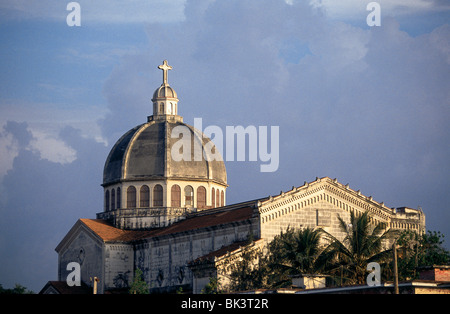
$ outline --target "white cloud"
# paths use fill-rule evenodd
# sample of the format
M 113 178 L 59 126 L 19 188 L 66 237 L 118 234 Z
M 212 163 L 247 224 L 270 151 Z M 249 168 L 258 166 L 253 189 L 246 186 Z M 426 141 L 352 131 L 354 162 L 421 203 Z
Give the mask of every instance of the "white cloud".
M 34 131 L 37 135 L 47 134 L 51 136 L 51 134 L 57 134 L 63 127 L 70 126 L 81 131 L 81 135 L 86 138 L 92 138 L 101 143 L 107 143 L 102 135 L 98 121 L 104 117 L 108 111 L 103 105 L 95 105 L 87 106 L 83 104 L 74 104 L 69 107 L 67 105 L 52 103 L 36 103 L 18 100 L 2 100 L 0 103 L 0 126 L 5 125 L 7 121 L 26 121 L 30 130 Z M 80 92 L 80 89 L 44 83 L 40 83 L 40 87 L 50 92 L 54 97 L 60 93 L 73 94 Z
M 360 19 L 364 21 L 368 13 L 366 9 L 368 3 L 373 2 L 369 0 L 365 1 L 357 0 L 311 0 L 310 2 L 313 7 L 323 9 L 329 17 L 340 19 L 349 19 L 351 20 Z M 430 0 L 378 0 L 374 2 L 380 3 L 381 11 L 384 16 L 396 16 L 414 14 L 419 12 L 423 13 L 431 11 L 446 10 L 450 10 L 450 4 L 442 2 Z
M 55 137 L 51 134 L 48 134 L 38 130 L 30 130 L 34 138 L 30 141 L 29 148 L 31 150 L 39 155 L 41 159 L 45 159 L 52 162 L 57 163 L 64 164 L 71 163 L 77 159 L 77 152 L 60 139 Z
M 63 164 L 71 163 L 77 159 L 77 152 L 63 141 L 62 139 L 55 137 L 54 132 L 49 133 L 38 129 L 33 129 L 28 126 L 27 123 L 19 123 L 13 122 L 14 127 L 11 127 L 11 121 L 6 124 L 0 126 L 0 180 L 9 170 L 13 169 L 14 160 L 19 154 L 22 149 L 31 151 L 36 154 L 41 158 L 51 162 Z
M 140 23 L 171 22 L 178 21 L 183 19 L 184 0 L 155 0 L 151 1 L 145 0 L 130 0 L 126 1 L 122 0 L 78 0 L 81 11 L 81 27 L 86 23 Z M 67 16 L 70 12 L 65 8 L 70 1 L 50 0 L 31 1 L 29 0 L 15 0 L 13 1 L 0 1 L 0 17 L 2 20 L 11 19 L 29 19 L 52 20 L 65 22 Z

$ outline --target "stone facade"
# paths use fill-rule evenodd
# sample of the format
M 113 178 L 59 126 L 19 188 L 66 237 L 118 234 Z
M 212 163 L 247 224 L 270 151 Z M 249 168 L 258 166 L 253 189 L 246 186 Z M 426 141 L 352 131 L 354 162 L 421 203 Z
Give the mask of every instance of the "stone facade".
M 250 221 L 243 221 L 245 222 L 221 225 L 198 229 L 190 230 L 176 236 L 172 234 L 154 237 L 139 241 L 136 245 L 136 267 L 143 271 L 145 280 L 149 285 L 151 292 L 173 292 L 181 287 L 185 291 L 192 291 L 193 287 L 193 275 L 191 271 L 188 267 L 189 262 L 237 241 L 241 241 L 248 238 L 252 226 Z
M 68 274 L 65 269 L 68 263 L 75 261 L 81 264 L 81 276 L 84 283 L 89 284 L 89 279 L 94 276 L 100 278 L 99 294 L 109 290 L 128 288 L 133 279 L 134 271 L 138 268 L 142 270 L 151 292 L 173 292 L 180 288 L 184 291 L 199 292 L 213 275 L 227 277 L 218 270 L 224 257 L 229 253 L 236 254 L 250 236 L 262 246 L 286 228 L 323 228 L 338 238 L 344 235 L 339 233 L 338 216 L 349 222 L 351 210 L 357 215 L 369 210 L 372 223 L 385 223 L 387 228 L 425 232 L 425 215 L 419 210 L 407 209 L 408 216 L 405 215 L 405 209 L 391 209 L 332 179 L 325 177 L 272 197 L 201 211 L 184 214 L 182 219 L 166 227 L 149 230 L 128 230 L 120 229 L 102 219 L 81 219 L 72 229 L 57 248 L 59 256 L 59 280 L 65 280 Z
M 321 228 L 339 238 L 344 236 L 339 227 L 338 217 L 349 223 L 351 211 L 357 216 L 367 211 L 370 213 L 370 219 L 373 224 L 384 223 L 386 227 L 396 230 L 411 230 L 421 233 L 425 232 L 425 216 L 421 210 L 406 208 L 395 209 L 386 207 L 383 203 L 379 203 L 357 191 L 352 190 L 348 185 L 342 185 L 336 179 L 324 178 L 318 178 L 314 181 L 286 192 L 274 197 L 270 197 L 259 204 L 259 210 L 261 222 L 261 237 L 269 240 L 289 226 L 295 228 Z

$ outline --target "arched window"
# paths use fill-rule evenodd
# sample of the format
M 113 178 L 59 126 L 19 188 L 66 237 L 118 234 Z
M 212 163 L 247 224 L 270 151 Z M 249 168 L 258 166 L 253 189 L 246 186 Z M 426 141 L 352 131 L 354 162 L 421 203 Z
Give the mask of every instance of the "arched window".
M 164 103 L 160 103 L 160 114 L 164 114 Z
M 127 208 L 135 208 L 136 206 L 136 188 L 133 186 L 129 186 L 127 190 Z
M 225 206 L 224 197 L 224 191 L 221 191 L 221 202 L 222 206 Z
M 212 190 L 211 196 L 212 196 L 211 204 L 213 208 L 216 207 L 215 200 L 215 190 L 213 187 Z
M 115 196 L 115 189 L 112 189 L 111 194 L 111 210 L 115 210 L 115 204 L 116 206 L 115 201 L 116 201 Z
M 158 184 L 153 188 L 153 205 L 154 207 L 158 207 L 163 206 L 163 188 L 162 186 Z
M 201 186 L 197 188 L 197 208 L 206 208 L 206 191 L 205 187 Z
M 221 206 L 220 203 L 220 192 L 218 188 L 216 191 L 216 207 L 220 207 Z
M 149 207 L 150 202 L 150 195 L 149 188 L 147 185 L 143 185 L 140 190 L 140 207 Z
M 181 207 L 181 189 L 179 185 L 173 185 L 171 189 L 171 207 Z
M 191 208 L 194 204 L 194 201 L 193 188 L 189 185 L 184 188 L 185 206 L 190 206 Z
M 108 189 L 105 193 L 105 211 L 109 211 L 110 207 L 110 193 Z
M 117 189 L 117 198 L 116 196 L 117 203 L 117 207 L 115 208 L 120 209 L 121 207 L 121 189 L 119 186 Z

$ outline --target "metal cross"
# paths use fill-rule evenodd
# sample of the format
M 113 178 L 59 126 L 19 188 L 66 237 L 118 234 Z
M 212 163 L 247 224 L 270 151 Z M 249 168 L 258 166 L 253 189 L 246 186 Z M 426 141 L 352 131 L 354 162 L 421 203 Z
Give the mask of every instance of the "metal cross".
M 172 68 L 172 66 L 169 66 L 167 62 L 167 60 L 164 60 L 162 65 L 160 65 L 157 67 L 163 71 L 163 84 L 168 84 L 168 70 L 171 70 Z

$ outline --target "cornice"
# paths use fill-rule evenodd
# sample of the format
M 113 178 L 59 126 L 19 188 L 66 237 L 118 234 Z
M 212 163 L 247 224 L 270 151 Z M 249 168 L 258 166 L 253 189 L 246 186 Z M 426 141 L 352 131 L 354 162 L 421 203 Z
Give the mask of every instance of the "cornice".
M 269 213 L 276 212 L 281 209 L 287 207 L 289 212 L 308 206 L 320 201 L 324 201 L 332 204 L 347 211 L 353 210 L 360 211 L 368 211 L 378 219 L 385 222 L 389 222 L 393 215 L 393 209 L 386 207 L 383 202 L 380 203 L 373 200 L 371 196 L 363 196 L 360 191 L 356 191 L 350 188 L 348 184 L 345 185 L 338 182 L 337 179 L 332 179 L 328 177 L 323 177 L 311 182 L 305 182 L 303 186 L 297 187 L 293 187 L 290 191 L 282 192 L 278 195 L 270 197 L 264 201 L 260 201 L 258 208 L 260 214 L 265 215 Z

